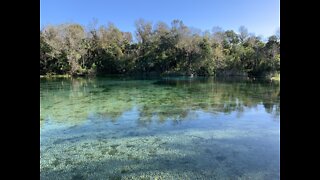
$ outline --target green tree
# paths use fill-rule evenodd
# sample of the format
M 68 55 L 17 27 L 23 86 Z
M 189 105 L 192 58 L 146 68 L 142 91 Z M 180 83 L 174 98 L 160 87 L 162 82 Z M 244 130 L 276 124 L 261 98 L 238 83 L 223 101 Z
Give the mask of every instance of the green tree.
M 136 30 L 135 34 L 136 40 L 134 42 L 131 32 L 124 32 L 117 28 L 114 24 L 110 23 L 106 26 L 96 27 L 96 22 L 91 23 L 87 29 L 79 24 L 73 23 L 69 23 L 52 26 L 47 26 L 40 31 L 40 74 L 68 74 L 72 75 L 115 74 L 149 74 L 153 73 L 162 74 L 169 74 L 200 75 L 235 75 L 266 76 L 280 72 L 280 30 L 276 31 L 276 35 L 270 36 L 267 42 L 263 42 L 260 37 L 250 34 L 244 26 L 240 26 L 238 34 L 231 30 L 225 31 L 218 27 L 214 27 L 211 33 L 208 31 L 202 32 L 199 29 L 187 27 L 181 20 L 173 20 L 170 26 L 163 22 L 157 22 L 153 28 L 153 23 L 140 19 L 135 22 Z

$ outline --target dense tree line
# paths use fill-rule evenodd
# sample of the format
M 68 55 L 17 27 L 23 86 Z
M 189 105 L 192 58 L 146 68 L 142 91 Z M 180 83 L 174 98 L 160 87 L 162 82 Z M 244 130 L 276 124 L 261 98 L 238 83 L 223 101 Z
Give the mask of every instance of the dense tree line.
M 72 23 L 53 26 L 47 26 L 40 30 L 40 75 L 62 74 L 79 75 L 112 74 L 158 74 L 195 75 L 215 75 L 219 74 L 230 75 L 264 76 L 280 72 L 280 34 L 269 37 L 267 42 L 262 41 L 260 37 L 250 34 L 247 29 L 243 26 L 239 28 L 239 34 L 231 30 L 224 31 L 220 28 L 213 28 L 212 32 L 207 31 L 203 32 L 196 29 L 187 27 L 181 20 L 173 20 L 170 26 L 160 21 L 154 25 L 150 22 L 141 19 L 135 22 L 136 29 L 135 34 L 136 40 L 133 40 L 133 35 L 129 32 L 121 32 L 114 24 L 110 23 L 107 26 L 93 27 L 86 28 L 78 24 Z

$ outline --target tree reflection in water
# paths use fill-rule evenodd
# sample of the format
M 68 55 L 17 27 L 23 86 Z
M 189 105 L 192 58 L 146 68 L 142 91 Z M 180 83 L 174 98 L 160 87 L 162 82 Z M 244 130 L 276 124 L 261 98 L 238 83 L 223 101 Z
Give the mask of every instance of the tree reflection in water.
M 241 117 L 245 108 L 255 108 L 259 105 L 263 105 L 266 112 L 278 118 L 280 112 L 280 91 L 279 84 L 272 82 L 264 82 L 248 80 L 235 80 L 208 78 L 180 78 L 147 79 L 142 80 L 131 78 L 102 78 L 86 79 L 82 78 L 66 79 L 41 80 L 40 93 L 41 104 L 40 109 L 41 114 L 40 119 L 41 127 L 45 120 L 49 119 L 60 123 L 73 124 L 80 124 L 85 123 L 89 116 L 105 120 L 109 120 L 113 122 L 117 122 L 124 112 L 129 112 L 136 108 L 139 113 L 137 120 L 137 124 L 146 125 L 153 122 L 162 123 L 169 121 L 177 122 L 182 121 L 191 113 L 198 110 L 212 114 L 221 113 L 229 114 L 237 111 L 237 117 Z

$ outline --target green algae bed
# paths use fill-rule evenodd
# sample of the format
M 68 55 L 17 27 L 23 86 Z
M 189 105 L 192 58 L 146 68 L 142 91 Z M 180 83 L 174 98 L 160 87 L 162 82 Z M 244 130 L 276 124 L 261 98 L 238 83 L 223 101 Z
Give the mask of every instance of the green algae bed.
M 47 179 L 280 179 L 280 92 L 279 83 L 275 82 L 236 79 L 194 78 L 182 77 L 160 78 L 156 79 L 152 78 L 106 77 L 102 78 L 40 78 L 40 179 Z

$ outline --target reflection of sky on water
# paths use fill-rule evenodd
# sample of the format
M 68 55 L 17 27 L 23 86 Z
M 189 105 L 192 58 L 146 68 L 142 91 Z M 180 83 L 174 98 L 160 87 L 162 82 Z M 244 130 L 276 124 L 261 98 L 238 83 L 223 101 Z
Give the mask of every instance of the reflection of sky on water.
M 41 104 L 40 135 L 41 151 L 40 167 L 42 179 L 57 176 L 68 178 L 89 178 L 98 179 L 104 177 L 115 178 L 152 178 L 156 177 L 169 178 L 220 178 L 232 178 L 279 179 L 279 126 L 280 102 L 279 98 L 280 90 L 277 84 L 240 81 L 235 82 L 219 81 L 211 79 L 187 79 L 145 80 L 122 80 L 110 78 L 82 79 L 47 81 L 41 82 Z
M 264 110 L 277 117 L 280 111 L 279 106 L 279 87 L 274 85 L 266 84 L 234 83 L 222 83 L 211 81 L 204 82 L 200 81 L 185 81 L 179 82 L 179 80 L 163 81 L 134 81 L 94 80 L 76 79 L 71 81 L 53 82 L 42 83 L 41 90 L 41 122 L 50 118 L 65 123 L 80 123 L 86 120 L 89 115 L 96 115 L 97 118 L 104 118 L 115 122 L 125 112 L 130 111 L 137 108 L 140 113 L 138 119 L 147 123 L 152 119 L 161 122 L 168 120 L 183 120 L 190 111 L 200 110 L 213 113 L 227 113 L 237 112 L 240 117 L 245 108 L 257 108 L 257 106 L 263 104 L 260 110 Z

